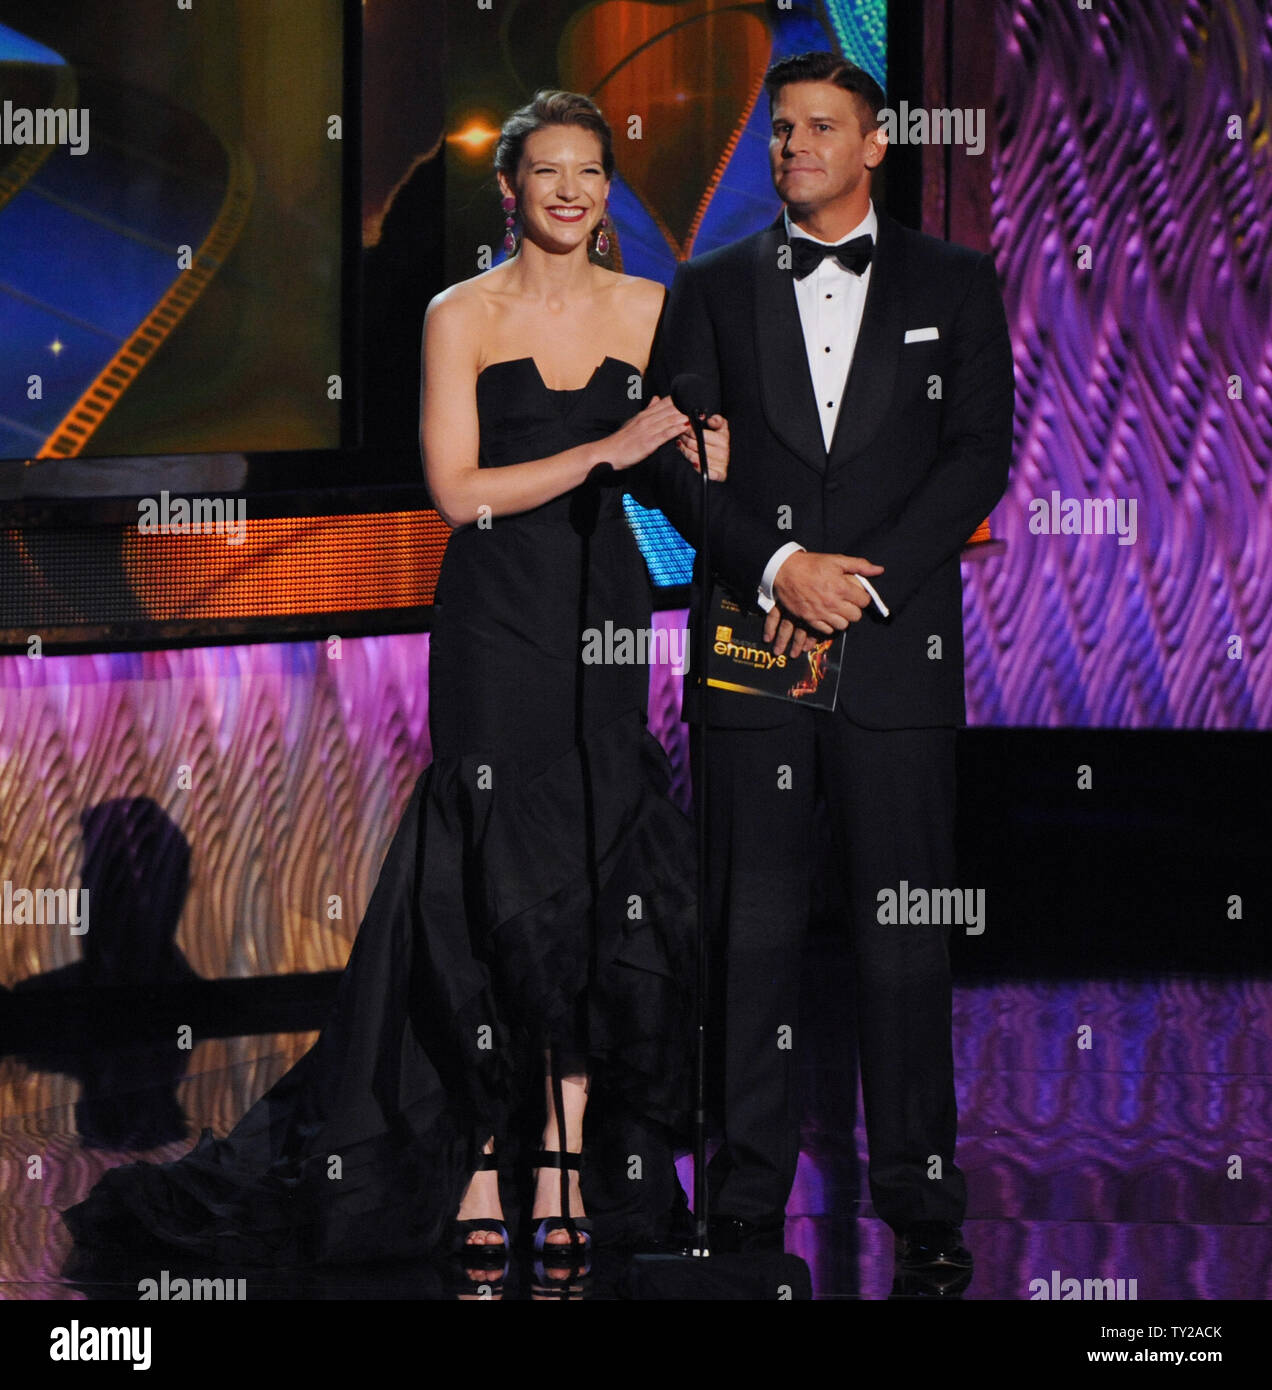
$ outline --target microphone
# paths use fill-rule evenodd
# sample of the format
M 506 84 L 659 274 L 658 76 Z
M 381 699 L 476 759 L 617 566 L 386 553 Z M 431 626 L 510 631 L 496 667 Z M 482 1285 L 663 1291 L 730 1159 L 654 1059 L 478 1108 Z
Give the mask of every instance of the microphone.
M 671 383 L 670 393 L 673 404 L 688 418 L 693 429 L 702 466 L 700 472 L 704 489 L 703 502 L 705 509 L 705 488 L 709 482 L 704 434 L 704 421 L 716 412 L 707 382 L 699 374 L 683 373 L 676 376 Z M 706 523 L 704 510 L 702 521 L 704 544 Z
M 692 421 L 715 413 L 706 381 L 701 376 L 690 373 L 677 375 L 671 384 L 671 397 L 676 407 Z

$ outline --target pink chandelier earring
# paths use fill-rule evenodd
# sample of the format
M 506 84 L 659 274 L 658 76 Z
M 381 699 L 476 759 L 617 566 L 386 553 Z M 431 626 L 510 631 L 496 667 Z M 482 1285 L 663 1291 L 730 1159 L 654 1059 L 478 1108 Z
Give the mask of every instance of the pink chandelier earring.
M 607 256 L 610 250 L 610 239 L 607 232 L 608 222 L 607 203 L 606 209 L 598 226 L 598 232 L 595 245 L 597 255 L 603 257 Z
M 517 202 L 514 196 L 509 195 L 504 197 L 501 204 L 505 214 L 505 234 L 503 240 L 503 248 L 509 256 L 515 254 L 517 247 L 516 238 L 513 231 Z

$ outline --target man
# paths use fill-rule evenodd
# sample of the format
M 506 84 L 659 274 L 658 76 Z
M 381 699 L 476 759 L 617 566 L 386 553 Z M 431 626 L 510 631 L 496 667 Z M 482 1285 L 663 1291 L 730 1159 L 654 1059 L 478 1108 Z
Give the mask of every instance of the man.
M 895 1231 L 903 1269 L 971 1269 L 960 1229 L 966 1206 L 965 1178 L 956 1165 L 948 925 L 898 925 L 879 909 L 884 890 L 954 888 L 954 728 L 965 721 L 960 548 L 1005 491 L 1012 440 L 1014 369 L 1001 299 L 991 258 L 905 229 L 871 204 L 870 185 L 887 147 L 877 116 L 885 95 L 867 73 L 829 52 L 781 60 L 767 72 L 773 183 L 786 211 L 769 229 L 680 266 L 665 313 L 662 372 L 702 375 L 731 428 L 729 479 L 711 490 L 711 566 L 730 588 L 770 609 L 766 634 L 780 648 L 804 635 L 848 629 L 837 706 L 832 712 L 712 688 L 708 694 L 711 910 L 724 925 L 725 959 L 710 981 L 710 1003 L 722 1036 L 723 1143 L 709 1167 L 713 1249 L 779 1249 L 800 1138 L 792 1091 L 800 957 L 810 909 L 814 802 L 820 780 L 851 911 L 859 1045 L 873 1208 Z M 695 540 L 700 481 L 668 450 L 652 464 L 662 507 L 686 537 Z

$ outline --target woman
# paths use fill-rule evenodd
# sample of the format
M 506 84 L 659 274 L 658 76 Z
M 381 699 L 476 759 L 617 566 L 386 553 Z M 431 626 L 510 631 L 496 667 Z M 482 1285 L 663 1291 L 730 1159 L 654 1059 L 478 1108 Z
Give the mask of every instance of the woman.
M 545 1080 L 545 1116 L 530 1213 L 536 1249 L 579 1253 L 591 1240 L 578 1183 L 583 1120 L 592 1075 L 633 1114 L 656 1124 L 682 1124 L 687 1109 L 694 877 L 691 827 L 666 796 L 666 758 L 644 724 L 648 673 L 643 665 L 588 665 L 581 654 L 587 629 L 650 627 L 648 577 L 620 506 L 624 476 L 671 440 L 697 465 L 688 423 L 669 401 L 638 398 L 664 296 L 661 287 L 596 265 L 589 252 L 607 239 L 606 200 L 613 163 L 610 130 L 591 101 L 568 93 L 543 93 L 505 123 L 494 161 L 507 212 L 521 219 L 522 243 L 508 262 L 437 296 L 425 317 L 420 442 L 436 508 L 454 529 L 439 578 L 430 648 L 430 722 L 435 759 L 418 782 L 393 840 L 347 966 L 333 1013 L 314 1048 L 219 1142 L 208 1132 L 181 1162 L 113 1169 L 65 1219 L 81 1241 L 145 1230 L 170 1245 L 237 1263 L 335 1262 L 450 1247 L 500 1257 L 509 1247 L 497 1180 L 528 1060 Z M 728 431 L 717 417 L 708 444 L 708 473 L 724 476 Z

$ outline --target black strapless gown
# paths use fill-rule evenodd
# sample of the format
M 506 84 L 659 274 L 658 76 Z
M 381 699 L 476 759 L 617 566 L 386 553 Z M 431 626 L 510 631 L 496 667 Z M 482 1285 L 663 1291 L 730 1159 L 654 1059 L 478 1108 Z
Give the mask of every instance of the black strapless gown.
M 81 1245 L 131 1243 L 142 1237 L 220 1261 L 256 1265 L 338 1262 L 427 1253 L 443 1245 L 484 1137 L 503 1134 L 527 1084 L 541 1089 L 544 1040 L 584 1047 L 592 1060 L 594 1101 L 607 1097 L 640 1121 L 684 1130 L 690 1091 L 695 870 L 691 823 L 667 797 L 670 767 L 645 722 L 648 667 L 583 663 L 581 629 L 650 626 L 650 589 L 645 565 L 623 515 L 619 473 L 525 513 L 455 530 L 441 566 L 430 648 L 430 721 L 434 758 L 415 786 L 387 854 L 327 1022 L 313 1048 L 219 1141 L 208 1130 L 179 1162 L 115 1167 L 63 1218 Z M 609 434 L 637 410 L 627 391 L 635 367 L 608 357 L 580 391 L 551 392 L 530 358 L 496 363 L 482 371 L 476 386 L 483 468 L 542 457 Z

